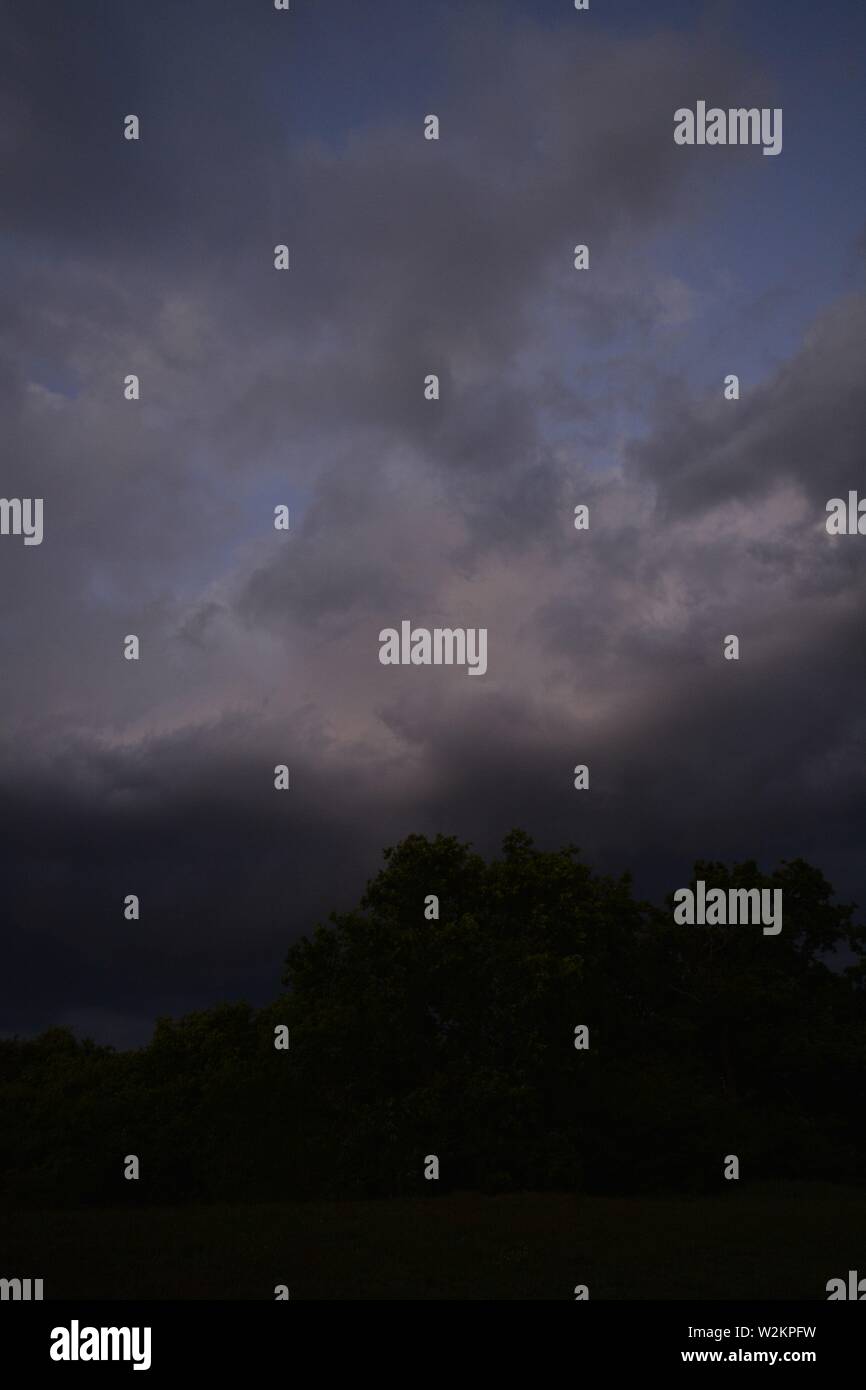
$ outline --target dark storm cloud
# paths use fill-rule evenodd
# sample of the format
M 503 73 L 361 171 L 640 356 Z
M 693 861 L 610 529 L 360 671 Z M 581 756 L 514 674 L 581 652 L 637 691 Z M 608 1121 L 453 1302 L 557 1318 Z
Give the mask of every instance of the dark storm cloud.
M 737 101 L 755 77 L 743 56 L 689 35 L 611 42 L 589 33 L 501 23 L 494 8 L 449 11 L 438 38 L 448 79 L 398 109 L 350 112 L 350 130 L 294 131 L 316 20 L 278 31 L 266 6 L 8 6 L 6 265 L 1 282 L 0 393 L 9 449 L 4 494 L 46 497 L 46 541 L 36 550 L 0 544 L 4 664 L 0 809 L 11 830 L 0 849 L 10 943 L 0 1026 L 26 1029 L 62 1019 L 128 1041 L 157 1013 L 275 989 L 286 944 L 329 907 L 351 903 L 385 846 L 411 831 L 460 833 L 488 849 L 515 823 L 551 840 L 576 840 L 608 868 L 634 867 L 661 892 L 696 854 L 810 853 L 850 883 L 862 803 L 862 565 L 821 528 L 825 498 L 856 484 L 853 449 L 864 424 L 855 370 L 864 306 L 854 293 L 825 313 L 789 362 L 735 405 L 709 403 L 665 376 L 657 357 L 696 314 L 692 287 L 653 260 L 650 240 L 714 207 L 733 161 L 704 165 L 671 141 L 671 111 L 704 90 Z M 402 620 L 490 629 L 490 674 L 380 667 L 378 631 Z M 401 43 L 401 31 L 368 33 L 358 7 L 328 10 L 358 65 Z M 726 632 L 743 635 L 740 666 L 720 660 Z M 123 402 L 121 380 L 131 370 L 142 376 L 142 401 Z M 121 140 L 122 115 L 142 115 L 141 144 Z M 591 796 L 572 791 L 572 766 L 591 764 Z M 292 533 L 273 532 L 273 506 L 292 505 Z M 439 144 L 420 138 L 426 112 L 443 117 Z M 591 244 L 591 272 L 571 269 L 575 242 Z M 142 923 L 123 921 L 122 898 L 141 894 Z M 141 663 L 121 660 L 125 633 L 141 636 Z M 272 247 L 289 243 L 293 270 L 275 273 Z M 273 791 L 274 764 L 291 766 L 292 791 Z M 591 531 L 574 533 L 576 503 L 591 505 Z M 422 399 L 427 373 L 440 374 L 442 400 Z
M 660 501 L 674 512 L 700 512 L 728 498 L 759 498 L 787 478 L 801 483 L 820 515 L 828 498 L 846 493 L 856 484 L 866 426 L 866 398 L 862 389 L 866 347 L 866 295 L 853 292 L 818 317 L 798 355 L 764 383 L 741 382 L 744 399 L 737 403 L 725 402 L 717 391 L 712 400 L 696 401 L 673 382 L 656 405 L 656 426 L 649 441 L 635 446 L 631 454 L 635 464 L 658 484 Z

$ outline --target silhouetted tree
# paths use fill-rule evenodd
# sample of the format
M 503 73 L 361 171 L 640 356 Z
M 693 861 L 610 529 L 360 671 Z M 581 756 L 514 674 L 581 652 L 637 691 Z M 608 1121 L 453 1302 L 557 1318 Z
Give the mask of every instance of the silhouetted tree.
M 764 875 L 755 864 L 698 863 L 693 874 L 712 887 L 782 888 L 785 920 L 779 936 L 764 936 L 759 926 L 681 926 L 674 923 L 672 899 L 662 908 L 635 899 L 630 878 L 597 875 L 571 847 L 543 852 L 522 831 L 513 831 L 490 863 L 452 837 L 410 836 L 392 849 L 355 910 L 335 915 L 289 949 L 281 996 L 264 1009 L 231 1003 L 158 1024 L 149 1046 L 121 1054 L 55 1029 L 37 1039 L 0 1042 L 0 1196 L 34 1205 L 272 1199 L 288 1196 L 417 1193 L 448 1186 L 502 1190 L 517 1187 L 625 1191 L 720 1187 L 723 1154 L 740 1153 L 744 1176 L 860 1180 L 866 1156 L 866 934 L 817 869 L 795 859 Z M 142 1182 L 124 1182 L 121 1159 L 129 1151 L 142 1158 Z M 432 1152 L 442 1159 L 440 1184 L 422 1181 L 423 1156 Z M 290 1051 L 274 1051 L 276 1025 L 290 1026 Z M 589 1028 L 589 1050 L 573 1047 L 578 1024 Z M 424 916 L 429 894 L 439 898 L 438 921 Z

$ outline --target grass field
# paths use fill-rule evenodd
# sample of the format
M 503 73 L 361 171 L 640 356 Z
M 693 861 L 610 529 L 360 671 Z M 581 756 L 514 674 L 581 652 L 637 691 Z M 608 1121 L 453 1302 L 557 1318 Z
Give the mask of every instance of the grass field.
M 349 1299 L 572 1299 L 575 1284 L 588 1284 L 591 1299 L 826 1299 L 826 1280 L 857 1268 L 866 1274 L 866 1189 L 786 1184 L 693 1198 L 602 1198 L 555 1194 L 488 1196 L 453 1194 L 415 1199 L 69 1212 L 3 1212 L 0 1216 L 0 1276 L 43 1277 L 46 1298 L 272 1299 L 275 1284 L 287 1284 L 292 1299 L 344 1300 Z

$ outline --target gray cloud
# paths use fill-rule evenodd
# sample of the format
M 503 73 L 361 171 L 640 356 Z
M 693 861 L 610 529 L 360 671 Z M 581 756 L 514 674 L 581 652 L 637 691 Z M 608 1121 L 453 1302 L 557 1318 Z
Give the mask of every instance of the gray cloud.
M 713 311 L 712 298 L 655 257 L 652 237 L 702 223 L 739 177 L 732 150 L 711 166 L 672 145 L 671 111 L 711 88 L 722 103 L 755 81 L 750 61 L 700 34 L 621 40 L 497 21 L 495 9 L 451 12 L 441 40 L 449 81 L 408 110 L 358 114 L 351 132 L 292 133 L 283 89 L 307 81 L 302 48 L 234 5 L 140 6 L 90 4 L 98 44 L 76 22 L 13 5 L 7 134 L 10 271 L 1 280 L 0 395 L 9 446 L 5 494 L 46 497 L 46 542 L 34 550 L 3 538 L 4 676 L 0 808 L 12 829 L 1 850 L 11 945 L 0 1026 L 28 1029 L 60 1018 L 127 1040 L 159 1012 L 275 988 L 286 943 L 332 906 L 352 902 L 385 845 L 412 831 L 460 833 L 488 850 L 515 823 L 548 840 L 577 840 L 603 867 L 634 867 L 647 891 L 665 891 L 696 854 L 808 854 L 850 886 L 863 816 L 863 574 L 855 546 L 822 531 L 824 501 L 857 482 L 863 299 L 855 290 L 825 309 L 779 369 L 730 405 L 665 370 L 665 353 Z M 377 632 L 402 620 L 489 628 L 489 676 L 379 666 Z M 144 140 L 125 148 L 119 118 L 141 109 Z M 143 923 L 125 925 L 118 907 L 127 891 L 142 894 Z M 142 376 L 142 401 L 124 403 L 120 384 L 130 370 Z M 291 765 L 292 792 L 278 797 L 271 781 L 276 762 Z M 439 145 L 420 139 L 428 109 L 443 116 Z M 739 666 L 720 659 L 726 632 L 743 637 Z M 572 791 L 574 763 L 591 764 L 590 796 Z M 292 272 L 272 270 L 272 246 L 291 244 Z M 292 506 L 293 532 L 273 532 L 273 506 Z M 575 242 L 591 244 L 591 272 L 571 269 Z M 142 637 L 142 662 L 121 660 L 125 633 Z M 442 400 L 422 399 L 426 373 L 441 375 Z M 591 530 L 573 531 L 576 503 L 591 505 Z M 364 54 L 356 9 L 339 16 Z

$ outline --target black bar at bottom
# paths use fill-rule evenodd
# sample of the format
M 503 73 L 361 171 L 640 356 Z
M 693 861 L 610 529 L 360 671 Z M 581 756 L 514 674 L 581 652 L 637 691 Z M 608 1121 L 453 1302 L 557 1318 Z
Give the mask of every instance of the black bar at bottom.
M 485 1311 L 472 1302 L 473 1314 L 428 1313 L 417 1321 L 405 1302 L 398 1315 L 367 1302 L 349 1307 L 291 1300 L 284 1302 L 85 1302 L 3 1303 L 0 1307 L 0 1375 L 8 1383 L 23 1384 L 22 1376 L 47 1372 L 61 1376 L 85 1372 L 92 1378 L 109 1366 L 115 1377 L 139 1370 L 142 1383 L 188 1371 L 224 1376 L 243 1372 L 245 1383 L 256 1383 L 278 1372 L 305 1381 L 331 1373 L 429 1381 L 440 1364 L 445 1377 L 466 1369 L 508 1373 L 510 1379 L 525 1373 L 533 1385 L 557 1377 L 555 1358 L 564 1357 L 573 1372 L 666 1371 L 678 1365 L 802 1365 L 822 1372 L 856 1367 L 861 1357 L 866 1329 L 866 1309 L 841 1302 L 575 1302 L 568 1312 L 537 1314 L 526 1306 L 522 1315 L 509 1303 L 507 1324 L 489 1305 Z

